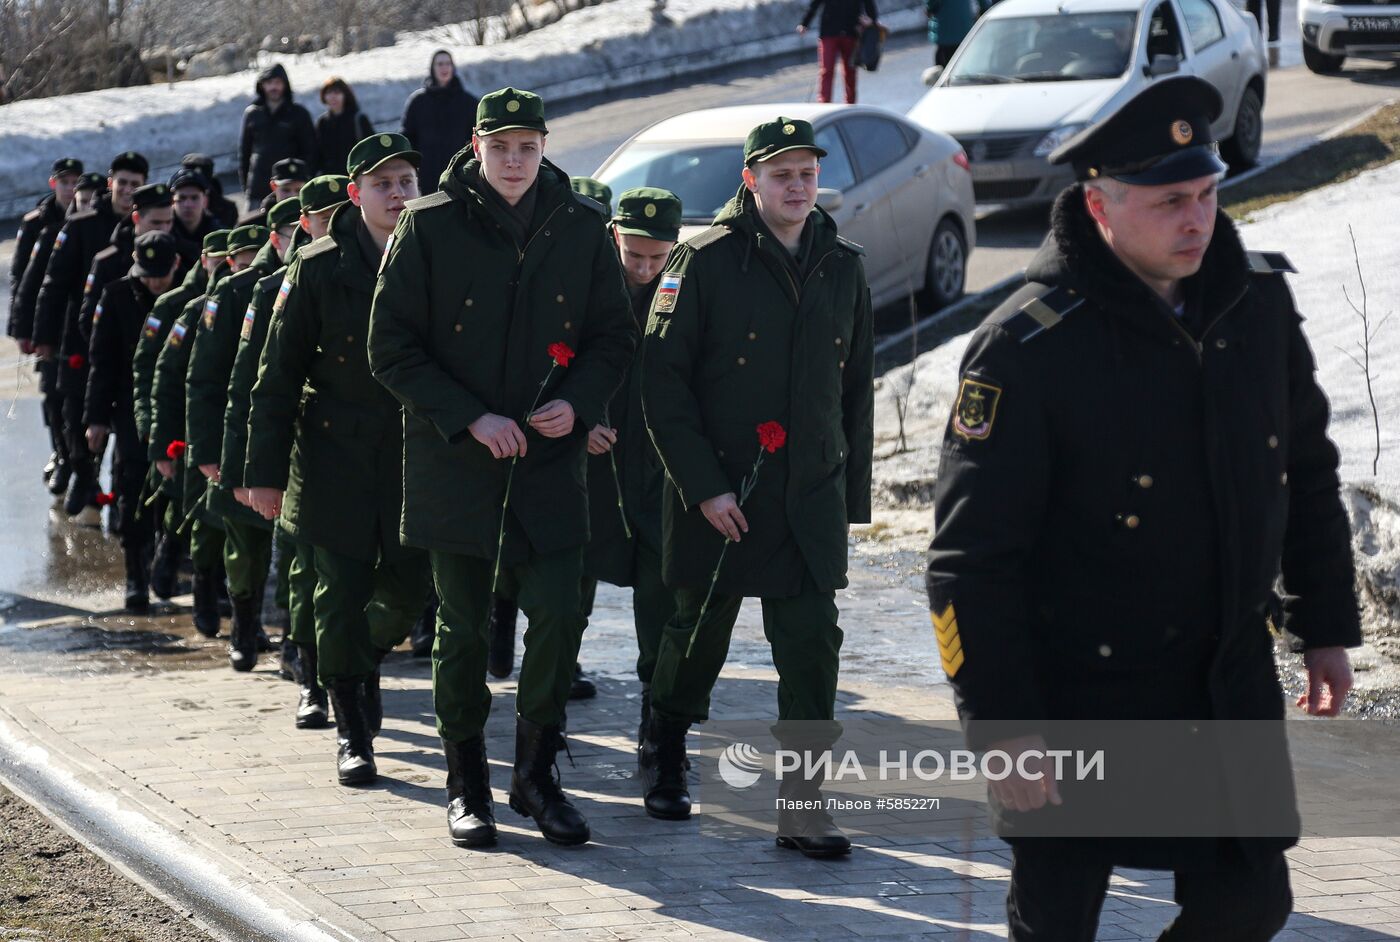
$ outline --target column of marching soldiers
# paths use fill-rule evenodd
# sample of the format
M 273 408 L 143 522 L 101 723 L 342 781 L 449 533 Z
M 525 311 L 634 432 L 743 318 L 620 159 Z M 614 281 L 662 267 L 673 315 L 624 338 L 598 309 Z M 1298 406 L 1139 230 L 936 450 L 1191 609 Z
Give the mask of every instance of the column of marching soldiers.
M 567 176 L 544 156 L 547 129 L 540 98 L 508 87 L 482 98 L 471 140 L 421 198 L 417 154 L 400 134 L 373 134 L 351 148 L 344 175 L 307 176 L 300 160 L 278 164 L 262 207 L 240 218 L 220 192 L 210 158 L 191 154 L 168 182 L 150 182 L 148 162 L 136 151 L 118 154 L 103 175 L 68 157 L 53 163 L 50 194 L 24 220 L 18 241 L 10 332 L 36 359 L 53 454 L 43 475 L 76 521 L 98 525 L 104 505 L 124 550 L 127 612 L 148 613 L 150 594 L 171 599 L 186 559 L 193 574 L 193 627 L 211 638 L 230 614 L 229 664 L 243 672 L 276 647 L 260 618 L 269 577 L 288 616 L 279 669 L 298 684 L 297 729 L 337 728 L 337 781 L 349 787 L 375 779 L 374 740 L 381 730 L 380 664 L 406 638 L 432 655 L 434 708 L 447 762 L 448 829 L 459 846 L 491 845 L 497 838 L 483 729 L 492 700 L 485 675 L 511 672 L 516 608 L 526 614 L 509 804 L 558 844 L 587 842 L 590 826 L 562 789 L 556 764 L 569 698 L 591 693 L 576 660 L 599 580 L 632 589 L 642 695 L 637 751 L 646 812 L 664 820 L 690 817 L 685 733 L 705 718 L 743 596 L 759 596 L 778 675 L 779 718 L 804 749 L 825 750 L 840 731 L 833 717 L 840 637 L 833 591 L 845 584 L 847 523 L 868 521 L 873 396 L 870 311 L 861 253 L 814 204 L 820 151 L 806 122 L 778 117 L 749 134 L 734 198 L 702 234 L 680 245 L 681 200 L 653 186 L 613 195 L 598 181 Z M 816 857 L 847 852 L 850 843 L 825 813 L 780 818 L 778 843 Z M 786 776 L 781 789 L 793 800 L 818 796 L 819 779 Z M 112 444 L 111 494 L 97 483 L 106 445 Z

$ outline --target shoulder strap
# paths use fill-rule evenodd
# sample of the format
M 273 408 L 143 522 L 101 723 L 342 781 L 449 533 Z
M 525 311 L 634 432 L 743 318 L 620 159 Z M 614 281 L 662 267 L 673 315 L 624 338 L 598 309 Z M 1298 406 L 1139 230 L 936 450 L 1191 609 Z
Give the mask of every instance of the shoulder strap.
M 1025 289 L 1011 300 L 1015 308 L 1001 320 L 1001 327 L 1024 343 L 1060 324 L 1065 317 L 1084 303 L 1084 298 L 1071 289 L 1060 286 L 1051 287 L 1032 283 L 1029 293 Z
M 1251 272 L 1255 274 L 1270 274 L 1297 273 L 1297 270 L 1283 253 L 1266 251 L 1250 251 L 1246 253 Z
M 453 198 L 447 191 L 440 190 L 432 194 L 410 200 L 405 203 L 405 208 L 417 211 L 451 203 Z
M 708 228 L 682 243 L 695 250 L 701 250 L 730 234 L 732 230 L 727 227 L 715 225 Z
M 837 241 L 839 245 L 857 255 L 862 256 L 866 255 L 866 249 L 861 245 L 843 236 L 837 235 Z
M 575 201 L 584 206 L 596 212 L 606 218 L 610 217 L 610 212 L 608 208 L 598 201 L 588 196 L 575 191 L 571 191 Z
M 324 254 L 336 248 L 336 241 L 330 236 L 325 234 L 300 250 L 298 257 L 305 260 Z

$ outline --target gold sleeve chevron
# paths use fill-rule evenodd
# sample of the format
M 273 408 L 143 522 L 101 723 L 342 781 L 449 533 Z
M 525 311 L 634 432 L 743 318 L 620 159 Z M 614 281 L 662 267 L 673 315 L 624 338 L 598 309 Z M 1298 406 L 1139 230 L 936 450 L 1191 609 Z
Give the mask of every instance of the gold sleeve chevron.
M 931 612 L 931 619 L 937 640 L 943 668 L 950 679 L 955 677 L 964 661 L 964 654 L 953 604 L 950 602 L 941 614 L 937 612 Z

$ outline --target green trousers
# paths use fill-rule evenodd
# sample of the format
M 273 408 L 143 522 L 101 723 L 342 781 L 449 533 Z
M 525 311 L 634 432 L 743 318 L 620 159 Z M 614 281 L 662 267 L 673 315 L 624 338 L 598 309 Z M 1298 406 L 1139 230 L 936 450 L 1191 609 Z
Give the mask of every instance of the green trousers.
M 790 598 L 762 598 L 763 631 L 771 647 L 774 665 L 779 676 L 778 707 L 780 720 L 833 720 L 842 632 L 837 623 L 838 613 L 833 593 L 811 590 Z M 685 654 L 706 593 L 702 590 L 676 590 L 677 613 L 664 627 L 651 690 L 653 711 L 692 723 L 708 720 L 710 694 L 726 660 L 732 632 L 743 597 L 717 594 L 712 597 L 689 657 Z
M 636 548 L 632 578 L 632 594 L 634 625 L 639 654 L 636 665 L 637 676 L 642 684 L 651 684 L 657 660 L 663 629 L 676 612 L 675 594 L 662 582 L 662 561 L 659 555 L 639 543 Z M 582 610 L 586 618 L 592 615 L 598 580 L 585 577 L 582 588 L 583 600 Z
M 218 569 L 223 559 L 226 536 L 226 532 L 204 521 L 196 518 L 192 525 L 190 533 L 190 556 L 193 567 L 196 571 L 211 572 Z
M 531 722 L 542 726 L 557 726 L 563 721 L 582 633 L 586 623 L 581 604 L 582 547 L 551 554 L 532 554 L 522 565 L 503 567 L 497 595 L 515 599 L 527 619 L 516 701 L 517 714 Z M 490 711 L 491 694 L 486 682 L 486 664 L 489 644 L 487 626 L 492 603 L 493 560 L 435 551 L 430 554 L 439 603 L 436 637 L 433 649 L 433 696 L 439 734 L 447 741 L 462 741 L 480 734 Z
M 291 604 L 290 599 L 291 588 L 290 577 L 291 566 L 296 554 L 296 543 L 288 536 L 279 530 L 274 530 L 274 549 L 273 558 L 276 572 L 275 603 L 278 608 L 290 611 Z
M 314 551 L 310 544 L 302 542 L 294 542 L 288 572 L 288 607 L 290 622 L 290 638 L 293 644 L 311 646 L 316 644 L 314 597 L 317 584 Z
M 319 679 L 324 687 L 340 680 L 358 680 L 371 674 L 388 651 L 405 639 L 425 606 L 429 584 L 428 556 L 419 550 L 406 550 L 392 562 L 374 564 L 316 547 L 312 549 L 316 581 L 314 593 L 315 630 Z
M 273 532 L 242 521 L 224 518 L 225 537 L 223 557 L 230 598 L 254 598 L 261 604 L 271 561 Z

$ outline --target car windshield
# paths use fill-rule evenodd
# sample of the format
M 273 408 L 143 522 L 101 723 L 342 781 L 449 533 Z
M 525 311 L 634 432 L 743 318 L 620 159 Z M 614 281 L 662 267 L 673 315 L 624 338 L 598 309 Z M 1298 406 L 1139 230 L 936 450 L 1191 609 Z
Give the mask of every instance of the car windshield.
M 986 21 L 961 52 L 948 77 L 948 86 L 1104 79 L 1121 76 L 1128 67 L 1136 32 L 1136 14 L 1131 11 L 1000 18 Z
M 671 190 L 682 200 L 685 220 L 709 223 L 735 194 L 740 186 L 743 163 L 742 143 L 728 144 L 688 144 L 638 143 L 628 148 L 606 167 L 600 179 L 611 188 L 615 195 L 639 186 L 655 186 Z

